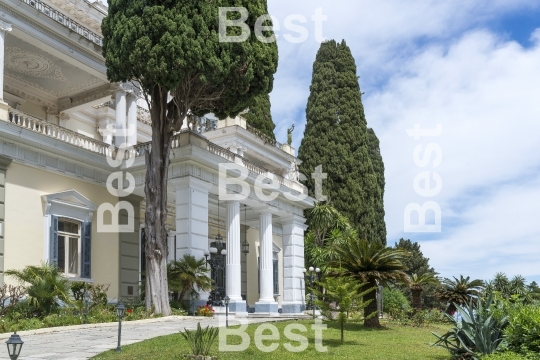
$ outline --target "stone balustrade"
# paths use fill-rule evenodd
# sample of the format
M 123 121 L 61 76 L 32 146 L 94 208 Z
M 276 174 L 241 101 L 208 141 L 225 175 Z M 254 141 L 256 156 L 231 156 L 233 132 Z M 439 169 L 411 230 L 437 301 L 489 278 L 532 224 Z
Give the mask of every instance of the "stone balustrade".
M 8 108 L 9 122 L 22 128 L 45 135 L 52 138 L 68 143 L 105 156 L 112 154 L 110 146 L 103 142 L 72 131 L 65 128 L 34 117 L 12 108 Z

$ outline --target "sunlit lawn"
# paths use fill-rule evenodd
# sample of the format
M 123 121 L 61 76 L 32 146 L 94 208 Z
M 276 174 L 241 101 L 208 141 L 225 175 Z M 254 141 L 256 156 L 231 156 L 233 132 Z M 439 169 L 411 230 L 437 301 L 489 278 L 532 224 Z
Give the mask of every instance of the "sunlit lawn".
M 312 321 L 297 321 L 309 330 L 302 334 L 308 338 L 309 346 L 305 351 L 298 353 L 291 353 L 284 348 L 283 343 L 290 343 L 294 346 L 298 346 L 299 342 L 292 342 L 284 336 L 284 329 L 289 322 L 272 323 L 280 330 L 280 340 L 272 341 L 264 341 L 264 345 L 269 345 L 273 342 L 280 342 L 278 349 L 269 353 L 261 352 L 254 344 L 253 335 L 258 324 L 250 325 L 246 331 L 252 340 L 249 348 L 242 352 L 218 352 L 217 340 L 211 355 L 219 355 L 218 359 L 255 359 L 259 360 L 270 359 L 308 359 L 312 360 L 316 358 L 335 359 L 379 359 L 383 360 L 406 359 L 431 359 L 446 360 L 450 359 L 448 353 L 442 348 L 430 346 L 434 341 L 435 337 L 431 334 L 431 330 L 442 334 L 446 327 L 440 326 L 428 328 L 419 328 L 391 325 L 379 330 L 369 330 L 358 324 L 346 324 L 344 345 L 340 343 L 340 330 L 334 323 L 328 323 L 328 330 L 323 330 L 323 346 L 327 346 L 328 352 L 322 353 L 315 351 L 314 332 L 311 328 Z M 95 359 L 160 359 L 164 360 L 181 359 L 183 354 L 191 353 L 188 346 L 181 334 L 168 335 L 123 347 L 121 354 L 110 350 L 93 358 Z M 240 338 L 231 336 L 228 341 L 231 344 L 240 343 Z

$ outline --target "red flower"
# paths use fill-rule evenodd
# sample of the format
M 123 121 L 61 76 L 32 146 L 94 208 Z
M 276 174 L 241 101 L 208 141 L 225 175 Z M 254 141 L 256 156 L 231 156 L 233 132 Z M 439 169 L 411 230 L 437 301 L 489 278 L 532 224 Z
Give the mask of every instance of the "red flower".
M 127 311 L 126 309 L 127 313 L 133 313 L 133 309 L 127 309 Z

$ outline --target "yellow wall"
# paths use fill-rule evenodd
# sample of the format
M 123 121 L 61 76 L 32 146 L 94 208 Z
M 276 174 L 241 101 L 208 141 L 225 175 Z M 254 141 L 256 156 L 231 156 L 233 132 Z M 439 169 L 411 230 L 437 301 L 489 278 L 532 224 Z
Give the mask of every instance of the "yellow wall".
M 110 195 L 106 188 L 23 165 L 14 162 L 8 167 L 6 179 L 6 207 L 5 230 L 5 262 L 4 269 L 21 269 L 28 265 L 38 265 L 44 260 L 44 243 L 45 239 L 44 228 L 44 216 L 41 196 L 71 190 L 75 190 L 98 206 L 108 202 L 114 205 L 118 202 L 118 198 Z M 119 241 L 117 233 L 97 233 L 97 210 L 92 218 L 92 278 L 96 283 L 111 284 L 108 293 L 109 299 L 118 297 L 119 279 Z M 13 283 L 13 280 L 6 276 L 6 283 Z

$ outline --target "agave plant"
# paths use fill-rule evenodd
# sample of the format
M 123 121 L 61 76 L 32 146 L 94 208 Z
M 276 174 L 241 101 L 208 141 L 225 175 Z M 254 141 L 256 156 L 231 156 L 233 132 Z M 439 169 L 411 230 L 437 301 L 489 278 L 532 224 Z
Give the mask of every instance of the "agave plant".
M 494 353 L 500 344 L 503 336 L 502 332 L 508 322 L 508 317 L 497 320 L 493 315 L 490 309 L 492 302 L 492 296 L 491 294 L 483 305 L 480 300 L 475 307 L 472 297 L 466 307 L 455 303 L 456 310 L 459 316 L 451 316 L 446 314 L 447 318 L 453 323 L 454 327 L 442 336 L 435 333 L 432 334 L 437 337 L 437 341 L 432 345 L 446 348 L 455 358 L 462 359 L 478 359 L 480 356 Z

